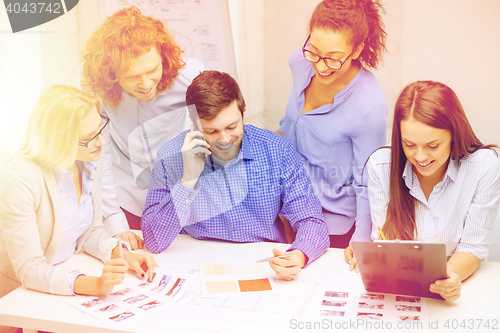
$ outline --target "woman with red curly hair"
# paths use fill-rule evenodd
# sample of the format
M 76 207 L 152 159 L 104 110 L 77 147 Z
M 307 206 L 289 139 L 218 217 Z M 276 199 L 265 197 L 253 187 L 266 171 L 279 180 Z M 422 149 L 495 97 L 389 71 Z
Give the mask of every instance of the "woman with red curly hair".
M 107 18 L 89 39 L 82 52 L 84 62 L 81 69 L 82 87 L 99 95 L 103 102 L 103 112 L 110 120 L 109 132 L 105 133 L 108 144 L 103 147 L 103 210 L 109 231 L 129 241 L 133 247 L 142 246 L 142 240 L 137 238 L 128 228 L 140 229 L 140 220 L 147 192 L 150 172 L 159 147 L 189 127 L 190 123 L 185 106 L 185 92 L 194 77 L 205 69 L 202 63 L 195 59 L 181 57 L 183 51 L 177 46 L 172 35 L 168 32 L 161 21 L 142 15 L 139 9 L 133 6 L 118 11 Z
M 324 0 L 314 9 L 309 26 L 309 34 L 302 48 L 297 49 L 290 57 L 289 62 L 293 78 L 293 88 L 278 132 L 290 138 L 302 158 L 310 176 L 316 193 L 322 204 L 324 217 L 329 230 L 331 247 L 346 248 L 351 241 L 370 241 L 371 221 L 367 193 L 361 178 L 362 167 L 372 151 L 386 143 L 386 120 L 388 109 L 383 91 L 377 79 L 368 69 L 377 67 L 385 47 L 386 35 L 380 13 L 383 9 L 378 0 Z

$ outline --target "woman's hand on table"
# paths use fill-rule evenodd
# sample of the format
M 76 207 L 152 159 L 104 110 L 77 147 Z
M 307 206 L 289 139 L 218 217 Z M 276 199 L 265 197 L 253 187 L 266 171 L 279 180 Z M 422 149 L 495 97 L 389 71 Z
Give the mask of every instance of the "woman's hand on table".
M 115 237 L 119 238 L 124 241 L 130 244 L 132 250 L 143 249 L 144 245 L 144 242 L 142 238 L 137 235 L 132 231 L 128 231 L 122 232 L 115 235 Z
M 359 269 L 357 265 L 357 262 L 352 249 L 352 247 L 350 244 L 344 251 L 344 255 L 350 267 L 349 267 L 351 271 L 354 270 L 355 270 L 356 273 L 359 273 Z
M 146 253 L 135 253 L 124 251 L 124 257 L 128 264 L 129 268 L 137 273 L 140 277 L 145 278 L 147 271 L 148 277 L 148 281 L 153 281 L 154 267 L 159 267 L 155 260 L 150 254 Z
M 449 301 L 453 301 L 457 300 L 460 296 L 461 288 L 461 282 L 460 278 L 458 274 L 452 272 L 448 272 L 448 279 L 436 280 L 432 285 L 431 283 L 429 291 L 440 294 L 444 299 Z

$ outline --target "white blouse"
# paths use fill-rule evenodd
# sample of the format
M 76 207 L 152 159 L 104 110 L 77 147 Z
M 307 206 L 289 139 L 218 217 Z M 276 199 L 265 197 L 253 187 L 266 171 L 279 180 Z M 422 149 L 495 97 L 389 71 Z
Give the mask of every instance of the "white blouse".
M 96 169 L 94 164 L 90 162 L 81 163 L 82 179 L 82 192 L 79 203 L 77 198 L 75 186 L 73 182 L 73 172 L 63 169 L 54 169 L 54 172 L 58 188 L 63 225 L 59 248 L 52 264 L 55 265 L 70 258 L 74 254 L 76 247 L 78 238 L 91 226 L 94 216 L 94 209 L 91 195 L 91 191 L 93 180 L 90 174 L 90 168 Z
M 491 241 L 493 225 L 499 209 L 500 197 L 500 160 L 491 149 L 481 149 L 460 160 L 450 160 L 443 180 L 434 187 L 427 201 L 416 174 L 413 170 L 411 162 L 407 161 L 402 177 L 415 200 L 416 239 L 426 243 L 440 243 L 445 244 L 448 258 L 455 252 L 468 252 L 483 260 L 487 257 Z M 383 148 L 373 153 L 367 164 L 369 176 L 368 189 L 372 221 L 372 240 L 381 239 L 377 227 L 381 228 L 385 223 L 389 199 L 390 157 L 391 150 Z

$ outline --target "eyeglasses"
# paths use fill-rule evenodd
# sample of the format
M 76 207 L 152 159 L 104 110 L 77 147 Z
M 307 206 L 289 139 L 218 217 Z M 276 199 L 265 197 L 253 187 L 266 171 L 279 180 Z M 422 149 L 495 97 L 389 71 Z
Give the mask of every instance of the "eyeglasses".
M 354 52 L 356 49 L 355 47 L 353 50 L 343 61 L 327 57 L 323 57 L 317 54 L 306 49 L 305 48 L 311 36 L 309 35 L 307 39 L 302 48 L 302 51 L 305 58 L 309 61 L 313 63 L 317 63 L 321 60 L 323 60 L 326 66 L 332 69 L 339 70 L 341 69 L 343 65 L 347 60 Z
M 94 140 L 100 136 L 98 135 L 102 135 L 102 133 L 105 128 L 109 123 L 110 119 L 107 117 L 100 114 L 100 117 L 106 121 L 104 125 L 95 136 L 88 140 L 84 142 L 78 142 L 78 145 L 83 147 L 88 148 L 88 145 Z

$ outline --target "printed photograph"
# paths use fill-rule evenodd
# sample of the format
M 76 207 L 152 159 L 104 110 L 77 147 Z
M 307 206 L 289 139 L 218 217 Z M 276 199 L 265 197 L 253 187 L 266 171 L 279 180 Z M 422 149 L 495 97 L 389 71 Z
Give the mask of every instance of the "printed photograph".
M 178 278 L 175 283 L 173 287 L 169 291 L 166 295 L 167 296 L 175 297 L 176 294 L 181 290 L 183 286 L 186 281 L 186 279 L 184 279 Z
M 384 305 L 382 304 L 373 304 L 369 303 L 361 302 L 359 304 L 359 308 L 376 309 L 383 309 Z
M 386 295 L 381 294 L 367 293 L 360 295 L 360 299 L 375 300 L 384 300 L 385 296 Z
M 396 290 L 401 293 L 408 294 L 418 295 L 419 291 L 420 293 L 423 287 L 422 285 L 419 281 L 415 281 L 399 279 L 396 283 Z M 412 278 L 414 277 L 413 275 Z
M 400 302 L 404 302 L 419 303 L 421 302 L 421 298 L 420 297 L 404 296 L 396 296 L 396 301 Z
M 401 322 L 409 322 L 420 321 L 420 317 L 418 316 L 398 316 L 398 321 Z
M 124 302 L 128 303 L 129 304 L 133 304 L 146 299 L 149 297 L 145 295 L 137 295 L 135 296 L 134 296 L 124 300 Z
M 357 314 L 357 318 L 364 319 L 372 319 L 381 320 L 383 316 L 382 314 L 378 313 L 359 312 L 358 312 Z
M 103 304 L 105 302 L 104 300 L 97 297 L 89 301 L 82 303 L 81 305 L 86 308 L 90 308 L 100 304 Z
M 387 276 L 378 274 L 366 273 L 363 277 L 364 284 L 365 284 L 367 289 L 374 290 L 383 290 L 386 288 L 387 282 L 386 277 Z
M 138 285 L 138 286 L 145 289 L 150 287 L 154 285 L 154 282 L 151 282 L 147 281 L 145 282 Z
M 105 313 L 109 312 L 113 312 L 119 309 L 119 307 L 118 306 L 114 304 L 111 304 L 109 305 L 99 309 L 100 312 Z
M 423 259 L 421 258 L 405 256 L 400 256 L 398 262 L 398 269 L 416 272 L 422 273 L 423 271 Z
M 158 286 L 157 286 L 154 288 L 150 290 L 157 293 L 159 293 L 165 288 L 169 281 L 170 281 L 171 277 L 167 275 L 163 275 L 162 279 L 159 281 Z
M 164 304 L 164 303 L 158 300 L 154 300 L 154 301 L 144 304 L 140 306 L 139 305 L 139 309 L 146 311 L 147 311 L 158 306 L 160 306 Z
M 396 306 L 396 310 L 399 311 L 420 312 L 421 312 L 421 308 L 420 306 L 406 305 L 399 304 L 397 305 Z
M 387 255 L 382 253 L 381 254 L 377 253 L 365 253 L 363 257 L 363 264 L 367 265 L 378 266 L 386 266 L 387 264 Z
M 329 291 L 325 291 L 325 292 L 324 296 L 327 297 L 346 298 L 348 298 L 348 292 L 341 292 Z
M 115 316 L 110 317 L 109 319 L 115 322 L 119 322 L 126 319 L 131 317 L 135 315 L 135 314 L 129 311 L 128 311 L 121 313 Z
M 125 289 L 120 290 L 116 292 L 110 294 L 110 296 L 116 297 L 123 296 L 131 292 L 133 292 L 133 290 L 129 288 L 125 288 Z
M 323 316 L 334 316 L 343 317 L 345 313 L 345 311 L 340 311 L 324 310 L 320 310 L 319 314 Z
M 344 307 L 346 306 L 347 302 L 340 302 L 324 300 L 322 301 L 322 305 L 327 306 Z

